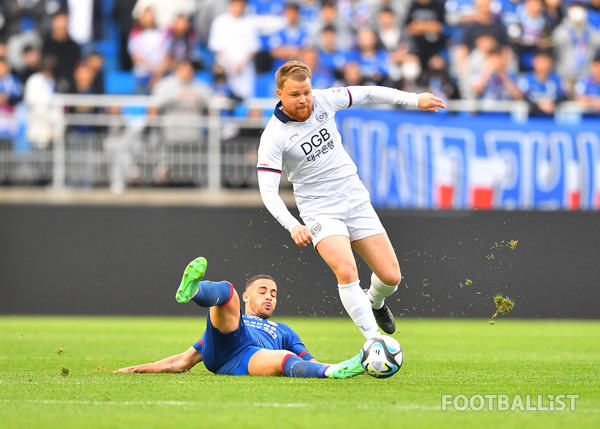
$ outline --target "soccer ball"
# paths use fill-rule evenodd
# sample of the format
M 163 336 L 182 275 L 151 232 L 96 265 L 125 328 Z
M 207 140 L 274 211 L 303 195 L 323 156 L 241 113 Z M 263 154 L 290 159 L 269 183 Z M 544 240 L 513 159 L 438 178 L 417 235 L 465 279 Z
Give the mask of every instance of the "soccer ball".
M 360 352 L 360 360 L 363 368 L 367 374 L 377 378 L 386 378 L 395 374 L 400 368 L 403 362 L 403 352 L 399 343 L 393 338 L 389 336 L 381 336 L 383 337 L 368 340 L 364 343 Z

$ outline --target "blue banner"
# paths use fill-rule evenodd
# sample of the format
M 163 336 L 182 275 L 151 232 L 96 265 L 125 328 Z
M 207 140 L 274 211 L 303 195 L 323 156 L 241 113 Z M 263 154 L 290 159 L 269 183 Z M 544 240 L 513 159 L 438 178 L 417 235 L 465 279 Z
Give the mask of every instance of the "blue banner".
M 597 210 L 600 206 L 600 119 L 584 120 L 575 125 L 558 124 L 553 119 L 535 118 L 521 124 L 502 114 L 470 115 L 359 109 L 354 108 L 338 112 L 336 118 L 345 148 L 357 164 L 359 175 L 371 193 L 373 203 L 376 207 L 483 209 L 536 209 Z

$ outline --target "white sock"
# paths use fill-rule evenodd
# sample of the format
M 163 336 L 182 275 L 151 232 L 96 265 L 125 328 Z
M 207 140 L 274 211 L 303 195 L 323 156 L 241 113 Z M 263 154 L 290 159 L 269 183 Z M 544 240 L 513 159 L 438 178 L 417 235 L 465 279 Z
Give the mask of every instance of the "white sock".
M 349 284 L 338 284 L 339 295 L 342 303 L 345 309 L 350 316 L 357 327 L 366 339 L 378 337 L 381 335 L 379 330 L 368 299 L 361 287 L 358 280 Z
M 398 289 L 398 285 L 387 285 L 382 282 L 373 272 L 371 278 L 371 284 L 367 294 L 369 300 L 373 309 L 379 309 L 383 307 L 384 302 L 385 298 L 391 295 Z

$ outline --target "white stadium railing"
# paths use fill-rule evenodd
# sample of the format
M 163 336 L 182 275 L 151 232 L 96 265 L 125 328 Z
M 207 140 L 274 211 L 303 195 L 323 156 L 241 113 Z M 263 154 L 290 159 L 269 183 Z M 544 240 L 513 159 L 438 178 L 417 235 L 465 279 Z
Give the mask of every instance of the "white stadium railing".
M 39 183 L 50 184 L 57 190 L 78 186 L 110 186 L 113 191 L 120 192 L 129 186 L 176 185 L 205 187 L 213 192 L 227 186 L 239 187 L 256 186 L 255 167 L 259 135 L 277 99 L 250 99 L 245 104 L 246 110 L 261 112 L 244 118 L 223 115 L 224 110 L 233 108 L 225 98 L 215 98 L 210 100 L 208 113 L 200 115 L 166 113 L 157 115 L 147 114 L 148 109 L 159 106 L 153 96 L 75 95 L 55 95 L 50 105 L 27 107 L 13 117 L 0 115 L 0 122 L 6 128 L 16 129 L 22 124 L 28 127 L 38 127 L 44 124 L 50 144 L 37 143 L 32 147 L 16 150 L 9 144 L 0 145 L 0 183 L 33 184 Z M 450 112 L 505 112 L 518 121 L 526 121 L 528 116 L 528 104 L 522 101 L 494 101 L 461 100 L 449 102 L 447 107 Z M 576 103 L 563 103 L 557 112 L 556 118 L 569 120 L 585 111 Z M 389 106 L 372 106 L 378 108 L 392 108 Z

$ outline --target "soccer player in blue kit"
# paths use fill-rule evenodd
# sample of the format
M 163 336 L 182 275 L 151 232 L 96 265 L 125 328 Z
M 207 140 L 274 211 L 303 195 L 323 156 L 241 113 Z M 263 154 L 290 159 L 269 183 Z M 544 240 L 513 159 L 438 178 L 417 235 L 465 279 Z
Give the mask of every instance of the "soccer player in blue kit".
M 277 301 L 277 286 L 273 278 L 263 274 L 254 276 L 249 279 L 242 297 L 245 304 L 245 315 L 241 313 L 239 296 L 229 281 L 214 282 L 202 280 L 206 271 L 207 263 L 206 258 L 200 257 L 188 264 L 176 295 L 177 302 L 185 303 L 191 300 L 201 306 L 210 308 L 207 318 L 205 333 L 194 345 L 184 352 L 155 362 L 118 369 L 115 373 L 151 373 L 188 371 L 202 360 L 208 370 L 216 374 L 266 376 L 282 376 L 305 378 L 349 378 L 364 373 L 358 354 L 347 361 L 332 365 L 318 363 L 304 345 L 295 331 L 286 325 L 269 320 L 276 307 Z

